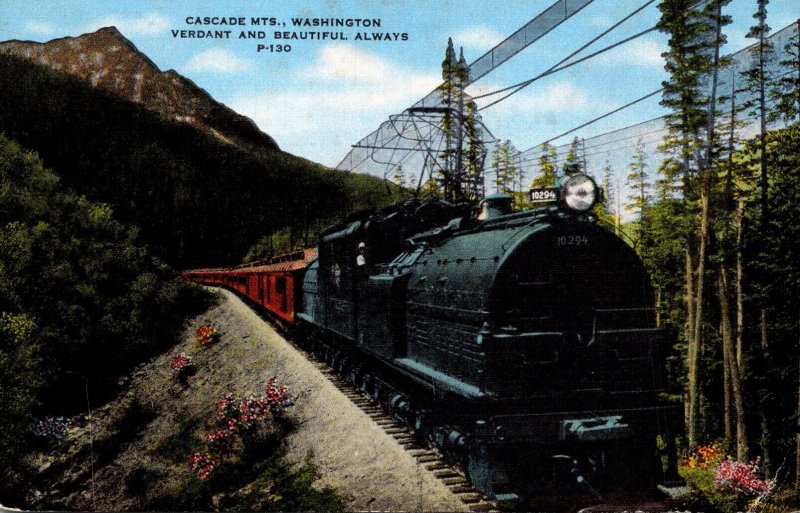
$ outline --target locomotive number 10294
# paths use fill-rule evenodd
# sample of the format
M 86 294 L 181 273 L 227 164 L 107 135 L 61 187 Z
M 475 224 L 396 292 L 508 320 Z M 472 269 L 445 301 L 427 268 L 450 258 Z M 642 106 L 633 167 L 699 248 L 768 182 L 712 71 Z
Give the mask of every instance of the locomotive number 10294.
M 558 197 L 558 189 L 554 188 L 534 188 L 529 190 L 529 200 L 534 203 L 555 202 Z
M 589 238 L 585 235 L 563 235 L 555 237 L 555 242 L 557 246 L 589 246 L 590 242 Z

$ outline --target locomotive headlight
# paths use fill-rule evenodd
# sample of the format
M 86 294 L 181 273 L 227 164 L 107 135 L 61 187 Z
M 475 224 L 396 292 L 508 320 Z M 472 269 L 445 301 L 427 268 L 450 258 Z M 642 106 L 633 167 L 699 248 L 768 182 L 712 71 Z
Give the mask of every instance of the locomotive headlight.
M 582 212 L 591 209 L 598 200 L 598 189 L 596 184 L 592 178 L 584 174 L 574 174 L 566 179 L 563 184 L 561 190 L 561 200 L 571 209 Z

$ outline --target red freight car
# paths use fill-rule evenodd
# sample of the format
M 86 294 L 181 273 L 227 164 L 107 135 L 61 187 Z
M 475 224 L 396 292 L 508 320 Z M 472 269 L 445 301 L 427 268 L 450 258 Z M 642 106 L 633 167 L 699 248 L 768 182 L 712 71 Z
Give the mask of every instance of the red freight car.
M 295 298 L 300 298 L 303 276 L 307 267 L 317 256 L 317 248 L 309 248 L 261 261 L 232 268 L 218 269 L 202 269 L 186 271 L 182 274 L 184 278 L 194 282 L 224 286 L 266 309 L 273 315 L 282 320 L 291 324 L 295 324 Z

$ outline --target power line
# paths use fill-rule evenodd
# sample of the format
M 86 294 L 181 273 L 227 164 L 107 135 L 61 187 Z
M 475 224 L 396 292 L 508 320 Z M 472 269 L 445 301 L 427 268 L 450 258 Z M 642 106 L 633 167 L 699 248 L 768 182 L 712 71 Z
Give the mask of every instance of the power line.
M 655 29 L 655 26 L 638 34 L 621 41 L 592 54 L 567 65 L 563 66 L 562 65 L 587 48 L 614 30 L 657 0 L 649 0 L 641 6 L 624 17 L 619 21 L 601 33 L 541 74 L 533 78 L 511 86 L 489 93 L 473 97 L 477 99 L 490 96 L 513 89 L 513 91 L 494 101 L 480 108 L 479 110 L 484 110 L 502 101 L 515 94 L 536 81 L 544 77 L 562 70 L 591 58 L 644 35 Z

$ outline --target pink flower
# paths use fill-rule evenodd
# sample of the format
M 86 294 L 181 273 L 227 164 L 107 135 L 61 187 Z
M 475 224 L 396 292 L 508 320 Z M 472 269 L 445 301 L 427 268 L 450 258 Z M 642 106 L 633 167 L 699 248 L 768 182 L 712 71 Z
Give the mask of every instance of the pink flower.
M 738 491 L 750 494 L 757 495 L 769 492 L 772 488 L 774 484 L 772 480 L 763 480 L 757 476 L 758 467 L 755 462 L 746 463 L 742 463 L 731 460 L 723 460 L 716 469 L 716 483 L 719 488 L 728 488 Z

